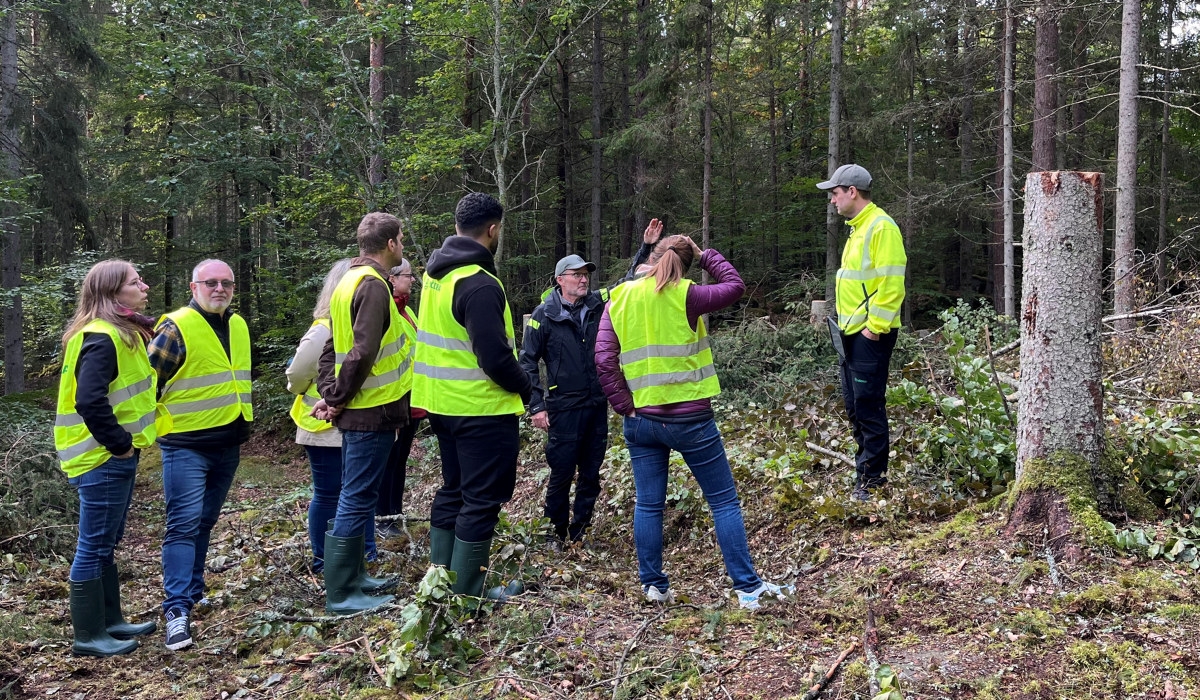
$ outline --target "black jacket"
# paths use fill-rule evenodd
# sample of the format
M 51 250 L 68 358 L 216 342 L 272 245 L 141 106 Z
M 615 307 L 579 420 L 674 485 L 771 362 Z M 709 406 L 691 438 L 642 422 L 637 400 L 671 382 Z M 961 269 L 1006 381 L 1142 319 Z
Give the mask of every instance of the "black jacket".
M 465 328 L 480 367 L 488 377 L 503 389 L 520 395 L 523 402 L 528 403 L 532 386 L 513 353 L 504 324 L 504 311 L 508 304 L 503 288 L 492 277 L 481 272 L 459 281 L 455 287 L 451 310 L 455 320 Z M 493 255 L 486 247 L 469 237 L 456 235 L 446 239 L 441 247 L 432 253 L 426 264 L 426 274 L 435 279 L 441 279 L 452 270 L 468 265 L 478 265 L 491 274 L 497 276 Z
M 598 380 L 594 358 L 594 347 L 606 297 L 595 291 L 586 295 L 572 309 L 566 306 L 559 290 L 555 289 L 533 312 L 524 333 L 520 362 L 535 389 L 526 409 L 531 415 L 546 410 L 555 411 L 604 404 L 605 396 Z M 546 387 L 541 384 L 539 361 L 545 362 L 547 373 Z

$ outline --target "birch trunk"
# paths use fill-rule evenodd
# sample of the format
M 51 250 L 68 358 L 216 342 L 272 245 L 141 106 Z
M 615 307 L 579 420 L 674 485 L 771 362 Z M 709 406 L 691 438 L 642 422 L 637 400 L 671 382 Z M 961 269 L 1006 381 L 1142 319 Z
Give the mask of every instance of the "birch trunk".
M 1071 538 L 1084 515 L 1081 509 L 1095 511 L 1103 435 L 1101 364 L 1101 280 L 1103 237 L 1103 175 L 1068 171 L 1030 173 L 1027 178 L 1024 229 L 1024 273 L 1022 303 L 1016 485 L 1010 490 L 1014 504 L 1007 529 L 1010 535 L 1033 533 L 1035 539 L 1046 538 L 1075 559 L 1081 538 Z

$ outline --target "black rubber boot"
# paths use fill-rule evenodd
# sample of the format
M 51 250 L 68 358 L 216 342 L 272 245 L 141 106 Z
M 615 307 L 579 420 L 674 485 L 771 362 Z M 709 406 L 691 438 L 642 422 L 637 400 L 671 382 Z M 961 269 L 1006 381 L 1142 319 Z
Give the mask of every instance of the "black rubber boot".
M 431 527 L 429 532 L 430 540 L 430 564 L 450 568 L 456 539 L 453 531 L 435 527 Z
M 455 537 L 450 569 L 458 574 L 455 582 L 452 587 L 452 593 L 480 597 L 483 593 L 483 588 L 489 563 L 491 539 L 477 542 L 465 542 Z
M 390 602 L 395 598 L 391 595 L 377 596 L 366 595 L 362 590 L 360 580 L 364 539 L 363 535 L 345 538 L 337 537 L 327 532 L 325 538 L 325 561 L 324 580 L 326 592 L 326 611 L 336 614 L 351 614 L 371 609 Z
M 82 581 L 70 581 L 70 602 L 71 616 L 74 633 L 73 653 L 77 655 L 106 657 L 130 653 L 139 647 L 137 640 L 118 640 L 109 635 L 105 625 L 104 588 L 103 577 Z
M 115 563 L 104 567 L 102 574 L 102 579 L 104 591 L 104 602 L 105 622 L 108 634 L 117 640 L 126 640 L 156 632 L 157 627 L 156 622 L 152 621 L 139 624 L 131 623 L 125 620 L 122 610 L 120 595 L 119 572 Z

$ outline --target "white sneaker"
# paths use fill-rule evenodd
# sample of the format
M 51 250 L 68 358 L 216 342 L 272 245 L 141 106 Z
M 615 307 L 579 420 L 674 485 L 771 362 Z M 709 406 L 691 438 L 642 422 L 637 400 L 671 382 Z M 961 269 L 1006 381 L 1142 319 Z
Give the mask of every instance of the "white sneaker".
M 644 588 L 644 594 L 647 601 L 657 603 L 672 604 L 675 600 L 675 592 L 669 588 L 663 591 L 654 586 L 648 586 Z
M 755 611 L 761 608 L 760 599 L 764 594 L 781 600 L 794 592 L 794 586 L 789 584 L 783 585 L 772 584 L 764 581 L 755 590 L 750 592 L 736 591 L 740 608 Z

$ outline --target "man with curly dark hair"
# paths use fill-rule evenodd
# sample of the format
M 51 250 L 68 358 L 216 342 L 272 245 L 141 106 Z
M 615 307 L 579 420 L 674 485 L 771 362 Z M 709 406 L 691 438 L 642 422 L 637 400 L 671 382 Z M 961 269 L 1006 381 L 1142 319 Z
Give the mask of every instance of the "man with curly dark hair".
M 531 395 L 531 383 L 517 361 L 513 317 L 493 258 L 499 239 L 504 207 L 494 198 L 484 193 L 469 193 L 460 200 L 455 211 L 456 233 L 428 258 L 423 282 L 412 405 L 426 410 L 441 451 L 443 482 L 431 506 L 430 561 L 458 573 L 453 592 L 477 596 L 482 594 L 491 543 L 501 508 L 513 495 L 519 446 L 518 419 Z

